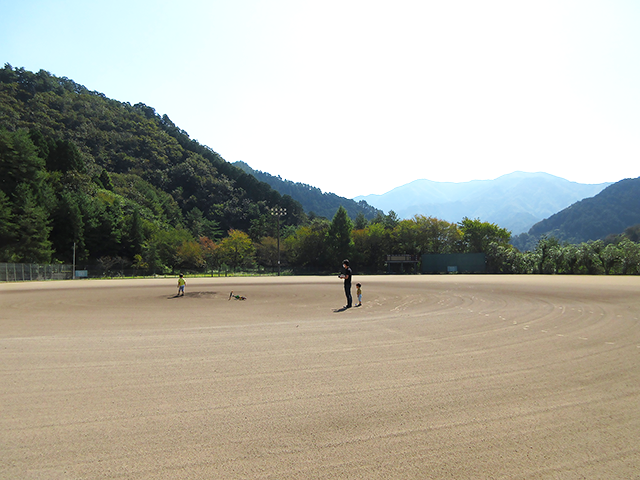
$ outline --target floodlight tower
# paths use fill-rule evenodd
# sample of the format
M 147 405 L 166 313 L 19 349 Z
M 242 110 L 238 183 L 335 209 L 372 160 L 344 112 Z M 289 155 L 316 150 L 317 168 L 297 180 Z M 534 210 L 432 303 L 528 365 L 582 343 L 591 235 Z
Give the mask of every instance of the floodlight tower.
M 277 241 L 278 263 L 278 276 L 280 276 L 281 272 L 280 248 L 280 217 L 286 215 L 286 208 L 275 207 L 270 209 L 271 214 L 276 217 L 277 221 Z

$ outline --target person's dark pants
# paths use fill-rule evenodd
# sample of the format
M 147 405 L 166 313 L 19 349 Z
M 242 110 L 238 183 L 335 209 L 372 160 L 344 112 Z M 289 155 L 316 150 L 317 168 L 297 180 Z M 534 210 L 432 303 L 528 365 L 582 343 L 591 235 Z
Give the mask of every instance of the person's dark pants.
M 345 293 L 347 301 L 347 307 L 352 307 L 352 302 L 351 287 L 351 283 L 345 283 L 344 285 Z

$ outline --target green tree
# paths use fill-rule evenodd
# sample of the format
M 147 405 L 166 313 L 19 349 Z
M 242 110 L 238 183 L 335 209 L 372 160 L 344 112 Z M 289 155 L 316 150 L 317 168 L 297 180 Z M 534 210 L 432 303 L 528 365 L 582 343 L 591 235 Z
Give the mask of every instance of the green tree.
M 522 269 L 523 267 L 522 256 L 513 246 L 509 245 L 500 244 L 493 242 L 489 244 L 486 253 L 487 273 L 525 273 Z
M 70 171 L 77 171 L 81 172 L 85 170 L 82 155 L 79 149 L 75 143 L 68 141 L 57 141 L 48 149 L 48 153 L 46 157 L 46 168 L 51 171 L 58 171 L 64 173 Z
M 297 229 L 294 234 L 287 236 L 284 241 L 285 249 L 288 254 L 287 256 L 290 264 L 300 267 L 305 267 L 320 268 L 327 265 L 327 243 L 326 241 L 329 229 L 329 223 L 326 219 L 316 218 L 308 225 L 302 226 Z
M 562 260 L 562 248 L 556 238 L 544 236 L 539 239 L 535 252 L 537 261 L 537 269 L 538 273 L 552 274 L 557 273 L 560 268 L 560 264 Z
M 419 247 L 419 253 L 423 254 L 427 253 L 432 254 L 457 253 L 461 250 L 462 233 L 456 224 L 435 218 L 422 215 L 415 215 L 412 219 L 416 226 L 417 234 L 416 241 Z
M 184 240 L 180 246 L 176 249 L 176 266 L 182 270 L 190 270 L 199 269 L 206 265 L 200 243 L 193 240 Z
M 635 274 L 640 273 L 640 244 L 634 242 L 627 238 L 623 238 L 620 242 L 618 246 L 621 252 L 621 274 Z
M 249 233 L 251 239 L 255 242 L 259 241 L 262 237 L 275 236 L 277 232 L 276 216 L 268 214 L 263 214 L 258 217 L 251 220 L 250 224 Z
M 365 228 L 368 224 L 369 223 L 363 212 L 358 212 L 354 224 L 354 228 L 357 230 L 361 230 Z
M 403 254 L 418 255 L 420 252 L 420 248 L 418 240 L 419 233 L 415 222 L 410 220 L 403 220 L 398 222 L 392 232 L 393 243 L 394 251 L 389 253 Z
M 36 191 L 40 187 L 43 177 L 45 161 L 37 155 L 37 150 L 27 131 L 22 129 L 11 133 L 4 130 L 0 130 L 0 189 L 11 198 L 19 184 L 25 184 Z
M 51 228 L 49 224 L 49 216 L 45 209 L 37 204 L 29 186 L 25 183 L 21 183 L 15 189 L 14 214 L 15 222 L 15 242 L 12 249 L 13 255 L 12 261 L 28 263 L 50 263 L 52 251 L 49 235 Z
M 206 236 L 205 227 L 205 219 L 202 210 L 196 207 L 195 207 L 189 211 L 185 217 L 186 226 L 195 237 Z
M 265 266 L 273 268 L 278 266 L 278 243 L 276 238 L 272 237 L 263 237 L 260 242 L 256 244 L 256 258 L 259 265 Z M 280 259 L 286 257 L 286 254 L 284 250 L 286 247 L 283 241 L 280 247 Z
M 578 254 L 577 256 L 578 260 L 577 264 L 584 272 L 590 275 L 594 275 L 602 272 L 602 266 L 600 258 L 598 254 L 600 249 L 601 243 L 591 242 L 583 243 L 578 246 Z
M 253 265 L 255 252 L 255 248 L 248 234 L 241 231 L 232 229 L 228 232 L 228 236 L 220 241 L 220 250 L 223 261 L 235 270 L 239 267 L 249 267 Z
M 70 263 L 73 256 L 73 247 L 75 242 L 77 259 L 84 259 L 86 255 L 84 236 L 85 229 L 83 216 L 78 201 L 78 196 L 68 191 L 63 191 L 60 195 L 56 207 L 52 213 L 52 223 L 51 240 L 57 259 Z
M 387 215 L 385 215 L 379 211 L 371 221 L 371 223 L 375 223 L 382 224 L 385 228 L 393 230 L 396 227 L 400 220 L 396 213 L 391 209 Z
M 487 222 L 483 222 L 478 219 L 471 220 L 466 216 L 460 223 L 460 229 L 462 232 L 462 242 L 466 253 L 483 253 L 487 251 L 489 244 L 493 242 L 504 245 L 508 244 L 512 234 L 506 229 L 502 228 L 495 224 Z
M 416 215 L 411 219 L 399 221 L 393 231 L 393 235 L 396 242 L 396 253 L 404 253 L 418 255 L 429 253 L 453 253 L 458 251 L 462 235 L 456 224 L 454 224 L 431 217 L 427 217 L 423 215 Z
M 342 260 L 350 258 L 353 253 L 353 241 L 351 237 L 351 233 L 353 229 L 353 224 L 349 217 L 345 208 L 340 206 L 334 216 L 327 233 L 327 243 L 330 260 L 332 265 L 336 265 L 336 268 L 342 264 Z
M 97 183 L 103 188 L 107 190 L 113 191 L 114 189 L 110 174 L 104 169 L 103 168 L 100 174 L 98 178 L 97 176 Z
M 180 267 L 181 260 L 177 254 L 178 250 L 185 242 L 189 242 L 194 240 L 189 231 L 183 228 L 168 228 L 166 229 L 159 229 L 152 233 L 151 237 L 146 244 L 143 257 L 153 271 L 159 271 L 168 270 L 173 272 Z
M 127 249 L 125 250 L 131 259 L 136 255 L 141 254 L 145 239 L 144 228 L 144 223 L 140 212 L 140 208 L 133 206 L 133 212 L 126 217 L 126 222 L 127 224 L 126 229 L 128 234 L 126 236 Z
M 383 271 L 386 259 L 386 255 L 390 253 L 391 235 L 389 230 L 385 229 L 383 225 L 379 223 L 372 223 L 363 229 L 354 231 L 353 234 L 356 264 L 360 265 L 363 269 L 367 269 L 373 272 Z
M 214 241 L 207 237 L 200 237 L 199 242 L 201 247 L 202 255 L 205 267 L 212 272 L 215 268 L 219 268 L 221 264 L 221 253 L 219 245 L 214 242 Z
M 107 190 L 101 190 L 84 206 L 88 209 L 82 214 L 85 220 L 85 242 L 87 250 L 94 258 L 119 256 L 126 250 L 127 242 L 123 245 L 122 241 L 130 230 L 127 229 L 124 205 L 126 203 L 122 197 Z
M 12 205 L 4 192 L 0 190 L 0 261 L 8 262 L 11 255 L 11 250 L 10 246 L 14 244 L 16 232 L 16 226 L 13 220 Z
M 605 264 L 606 260 L 605 255 L 605 248 L 606 246 L 603 240 L 595 240 L 588 243 L 597 260 L 598 269 L 597 274 L 604 273 L 606 268 Z
M 612 243 L 605 246 L 602 250 L 600 256 L 605 275 L 608 275 L 614 272 L 616 268 L 623 263 L 623 254 L 618 245 Z
M 567 244 L 562 248 L 563 268 L 563 273 L 572 274 L 578 273 L 579 265 L 578 249 L 575 245 Z

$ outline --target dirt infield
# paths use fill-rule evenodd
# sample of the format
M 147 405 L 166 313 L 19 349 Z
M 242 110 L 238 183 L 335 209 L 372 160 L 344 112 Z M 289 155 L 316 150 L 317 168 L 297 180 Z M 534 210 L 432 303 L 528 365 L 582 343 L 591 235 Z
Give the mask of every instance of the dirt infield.
M 480 276 L 355 277 L 363 284 L 363 306 L 340 312 L 344 297 L 340 279 L 309 277 L 187 279 L 186 296 L 176 298 L 176 279 L 48 282 L 0 285 L 0 478 L 5 479 L 440 479 L 640 479 L 640 277 Z M 231 291 L 248 299 L 228 299 Z

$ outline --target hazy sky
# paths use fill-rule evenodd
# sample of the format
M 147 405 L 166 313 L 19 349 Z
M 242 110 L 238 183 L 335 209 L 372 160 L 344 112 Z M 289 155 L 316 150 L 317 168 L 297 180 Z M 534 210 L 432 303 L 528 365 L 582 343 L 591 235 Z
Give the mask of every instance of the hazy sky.
M 381 1 L 371 0 L 190 0 L 172 1 L 0 0 L 0 62 L 34 71 L 43 69 L 124 102 L 148 104 L 231 163 L 241 159 L 256 169 L 349 197 L 384 192 L 419 178 L 456 182 L 493 178 L 515 171 L 543 171 L 581 183 L 598 183 L 640 176 L 640 0 L 535 0 L 410 0 Z

